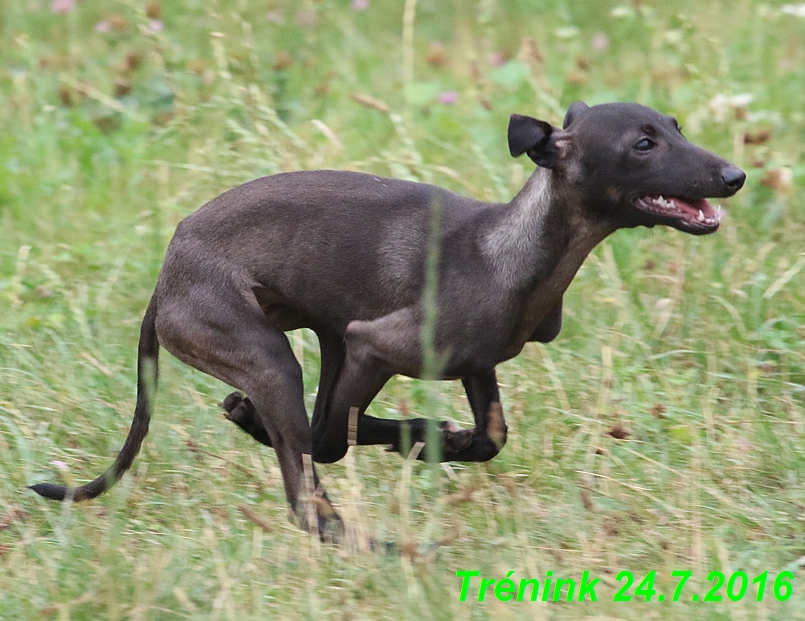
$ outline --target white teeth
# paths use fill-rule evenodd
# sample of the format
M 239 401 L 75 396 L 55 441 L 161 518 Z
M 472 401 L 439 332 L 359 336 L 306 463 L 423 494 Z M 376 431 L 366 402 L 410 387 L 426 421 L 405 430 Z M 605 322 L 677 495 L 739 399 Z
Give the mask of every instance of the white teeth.
M 660 194 L 654 201 L 657 205 L 663 208 L 668 209 L 677 209 L 676 204 L 673 199 L 666 199 Z
M 690 213 L 685 207 L 685 203 L 683 201 L 681 208 L 677 203 L 675 199 L 669 198 L 660 195 L 655 197 L 645 197 L 640 199 L 644 207 L 649 207 L 660 208 L 664 210 L 673 211 L 682 216 Z M 721 222 L 722 214 L 722 209 L 721 205 L 714 205 L 715 213 L 711 216 L 705 216 L 703 210 L 699 209 L 695 220 L 707 226 L 714 226 Z

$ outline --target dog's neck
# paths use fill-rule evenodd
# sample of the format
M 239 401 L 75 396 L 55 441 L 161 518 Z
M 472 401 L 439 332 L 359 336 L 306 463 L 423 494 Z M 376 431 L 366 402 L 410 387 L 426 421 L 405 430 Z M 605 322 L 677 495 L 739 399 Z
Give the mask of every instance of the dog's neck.
M 592 217 L 567 190 L 562 178 L 556 176 L 552 170 L 538 167 L 518 194 L 502 209 L 495 225 L 485 233 L 482 243 L 483 251 L 492 264 L 499 280 L 506 288 L 519 292 L 533 291 L 547 287 L 546 291 L 557 292 L 561 295 L 590 251 L 615 229 L 611 224 L 601 219 Z

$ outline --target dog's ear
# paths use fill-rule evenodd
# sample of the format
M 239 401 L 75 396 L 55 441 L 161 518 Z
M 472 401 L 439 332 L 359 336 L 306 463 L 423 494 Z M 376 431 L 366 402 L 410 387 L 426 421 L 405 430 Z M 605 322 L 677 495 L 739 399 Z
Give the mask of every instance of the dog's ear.
M 555 144 L 551 139 L 554 129 L 549 123 L 531 117 L 515 114 L 511 114 L 508 130 L 508 140 L 510 152 L 513 158 L 525 153 L 538 165 L 547 168 L 553 168 L 558 163 L 558 151 Z
M 589 109 L 588 105 L 581 101 L 575 101 L 569 108 L 564 119 L 563 125 L 563 129 L 566 129 L 580 114 Z

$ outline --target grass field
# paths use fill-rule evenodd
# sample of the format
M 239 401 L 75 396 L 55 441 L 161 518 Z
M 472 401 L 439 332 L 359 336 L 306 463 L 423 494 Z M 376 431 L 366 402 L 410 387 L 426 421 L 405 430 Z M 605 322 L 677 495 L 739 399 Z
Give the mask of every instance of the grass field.
M 0 614 L 2 620 L 309 619 L 502 619 L 805 619 L 805 343 L 805 15 L 805 5 L 749 1 L 471 0 L 171 1 L 22 0 L 0 4 Z M 508 201 L 534 167 L 509 157 L 504 135 L 509 113 L 518 112 L 560 123 L 564 109 L 574 101 L 637 101 L 678 116 L 689 139 L 728 158 L 748 171 L 747 187 L 724 204 L 728 212 L 718 234 L 698 239 L 667 229 L 621 231 L 596 249 L 568 290 L 563 334 L 549 346 L 533 344 L 498 369 L 511 440 L 490 464 L 438 466 L 406 462 L 378 447 L 365 447 L 320 470 L 345 519 L 364 536 L 401 543 L 401 555 L 322 546 L 290 524 L 275 455 L 223 420 L 216 405 L 230 389 L 164 355 L 153 428 L 130 474 L 106 496 L 84 505 L 54 505 L 24 488 L 39 481 L 85 482 L 103 471 L 123 444 L 134 408 L 136 335 L 168 241 L 179 220 L 225 189 L 261 175 L 297 169 L 339 168 L 432 182 L 477 198 Z M 494 578 L 601 576 L 596 603 L 477 600 L 477 587 L 460 603 L 460 569 Z M 376 416 L 414 414 L 472 422 L 459 383 L 426 383 L 397 378 L 388 385 L 370 409 Z M 765 599 L 757 603 L 755 585 L 738 601 L 691 602 L 692 593 L 706 594 L 710 571 L 770 575 Z M 653 569 L 665 602 L 612 602 L 624 569 L 640 579 Z M 312 333 L 292 333 L 295 352 L 303 360 L 309 407 L 315 396 L 319 353 Z M 794 573 L 790 598 L 777 602 L 770 585 L 781 570 Z M 667 601 L 677 582 L 671 571 L 692 571 L 680 602 Z

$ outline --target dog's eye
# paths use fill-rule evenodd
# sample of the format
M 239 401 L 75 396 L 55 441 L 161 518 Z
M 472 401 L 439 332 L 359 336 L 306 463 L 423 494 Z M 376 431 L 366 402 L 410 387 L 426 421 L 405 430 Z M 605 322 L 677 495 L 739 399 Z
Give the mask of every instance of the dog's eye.
M 633 148 L 638 151 L 642 152 L 646 152 L 651 150 L 657 145 L 653 141 L 648 138 L 644 138 L 635 144 Z

